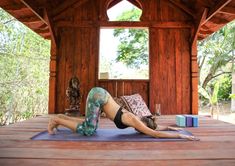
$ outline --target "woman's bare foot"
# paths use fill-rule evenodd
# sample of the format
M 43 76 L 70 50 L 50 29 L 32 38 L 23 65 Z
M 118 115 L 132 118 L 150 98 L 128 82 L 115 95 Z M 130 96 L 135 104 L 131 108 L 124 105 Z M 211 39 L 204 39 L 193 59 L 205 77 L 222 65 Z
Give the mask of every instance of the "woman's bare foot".
M 54 129 L 58 127 L 58 123 L 57 125 L 55 118 L 51 118 L 49 121 L 48 126 L 48 133 L 51 134 L 55 134 Z

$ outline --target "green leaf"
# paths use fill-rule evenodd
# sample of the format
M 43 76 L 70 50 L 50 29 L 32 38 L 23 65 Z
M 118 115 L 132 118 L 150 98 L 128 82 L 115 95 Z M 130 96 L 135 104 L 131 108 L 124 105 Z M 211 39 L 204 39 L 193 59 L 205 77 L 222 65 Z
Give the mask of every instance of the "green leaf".
M 232 99 L 235 99 L 235 94 L 230 94 L 230 96 L 228 96 Z
M 215 84 L 213 93 L 212 97 L 211 102 L 213 105 L 217 103 L 218 101 L 218 95 L 220 84 L 220 82 L 216 82 L 216 84 Z
M 211 100 L 211 96 L 210 95 L 203 87 L 199 85 L 198 88 L 199 95 L 200 93 L 202 96 L 210 101 Z

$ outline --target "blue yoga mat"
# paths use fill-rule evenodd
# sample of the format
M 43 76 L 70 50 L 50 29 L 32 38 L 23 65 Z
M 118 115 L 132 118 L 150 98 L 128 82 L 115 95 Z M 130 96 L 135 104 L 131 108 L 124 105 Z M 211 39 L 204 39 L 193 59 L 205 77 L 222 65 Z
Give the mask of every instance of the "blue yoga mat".
M 143 134 L 140 133 L 136 131 L 132 128 L 122 129 L 118 129 L 114 128 L 116 129 L 97 129 L 95 134 L 91 136 L 85 136 L 75 133 L 70 130 L 66 129 L 60 129 L 53 135 L 48 134 L 48 132 L 46 131 L 41 132 L 30 139 L 34 140 L 38 140 L 57 141 L 77 141 L 98 142 L 147 142 L 164 142 L 169 141 L 167 142 L 174 141 L 187 141 L 186 139 L 176 138 L 154 138 L 150 136 Z M 166 131 L 169 132 L 175 132 L 192 136 L 192 133 L 188 131 L 184 130 L 180 131 Z

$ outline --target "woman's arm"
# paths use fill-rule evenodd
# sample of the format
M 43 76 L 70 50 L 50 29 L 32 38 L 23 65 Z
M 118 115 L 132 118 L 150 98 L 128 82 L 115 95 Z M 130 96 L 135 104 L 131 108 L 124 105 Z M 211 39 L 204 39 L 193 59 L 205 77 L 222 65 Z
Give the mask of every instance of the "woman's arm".
M 169 126 L 166 126 L 158 125 L 156 129 L 154 130 L 161 131 L 170 130 L 177 131 L 184 130 L 182 128 L 178 128 Z
M 159 131 L 153 130 L 149 128 L 133 114 L 129 112 L 125 111 L 122 117 L 122 122 L 127 125 L 132 127 L 145 134 L 148 135 L 152 136 L 156 138 L 184 138 L 190 140 L 199 140 L 193 136 L 190 136 L 177 133 L 172 133 L 161 131 Z

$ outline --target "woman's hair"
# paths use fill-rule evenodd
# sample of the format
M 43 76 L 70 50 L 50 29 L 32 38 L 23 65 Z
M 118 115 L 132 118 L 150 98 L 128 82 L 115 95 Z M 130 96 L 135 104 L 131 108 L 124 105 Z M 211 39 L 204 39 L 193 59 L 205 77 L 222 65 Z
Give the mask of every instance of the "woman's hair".
M 147 116 L 141 117 L 141 121 L 147 125 L 147 127 L 148 127 L 154 130 L 158 127 L 157 126 L 156 120 L 157 120 L 156 116 L 150 115 L 151 116 Z

